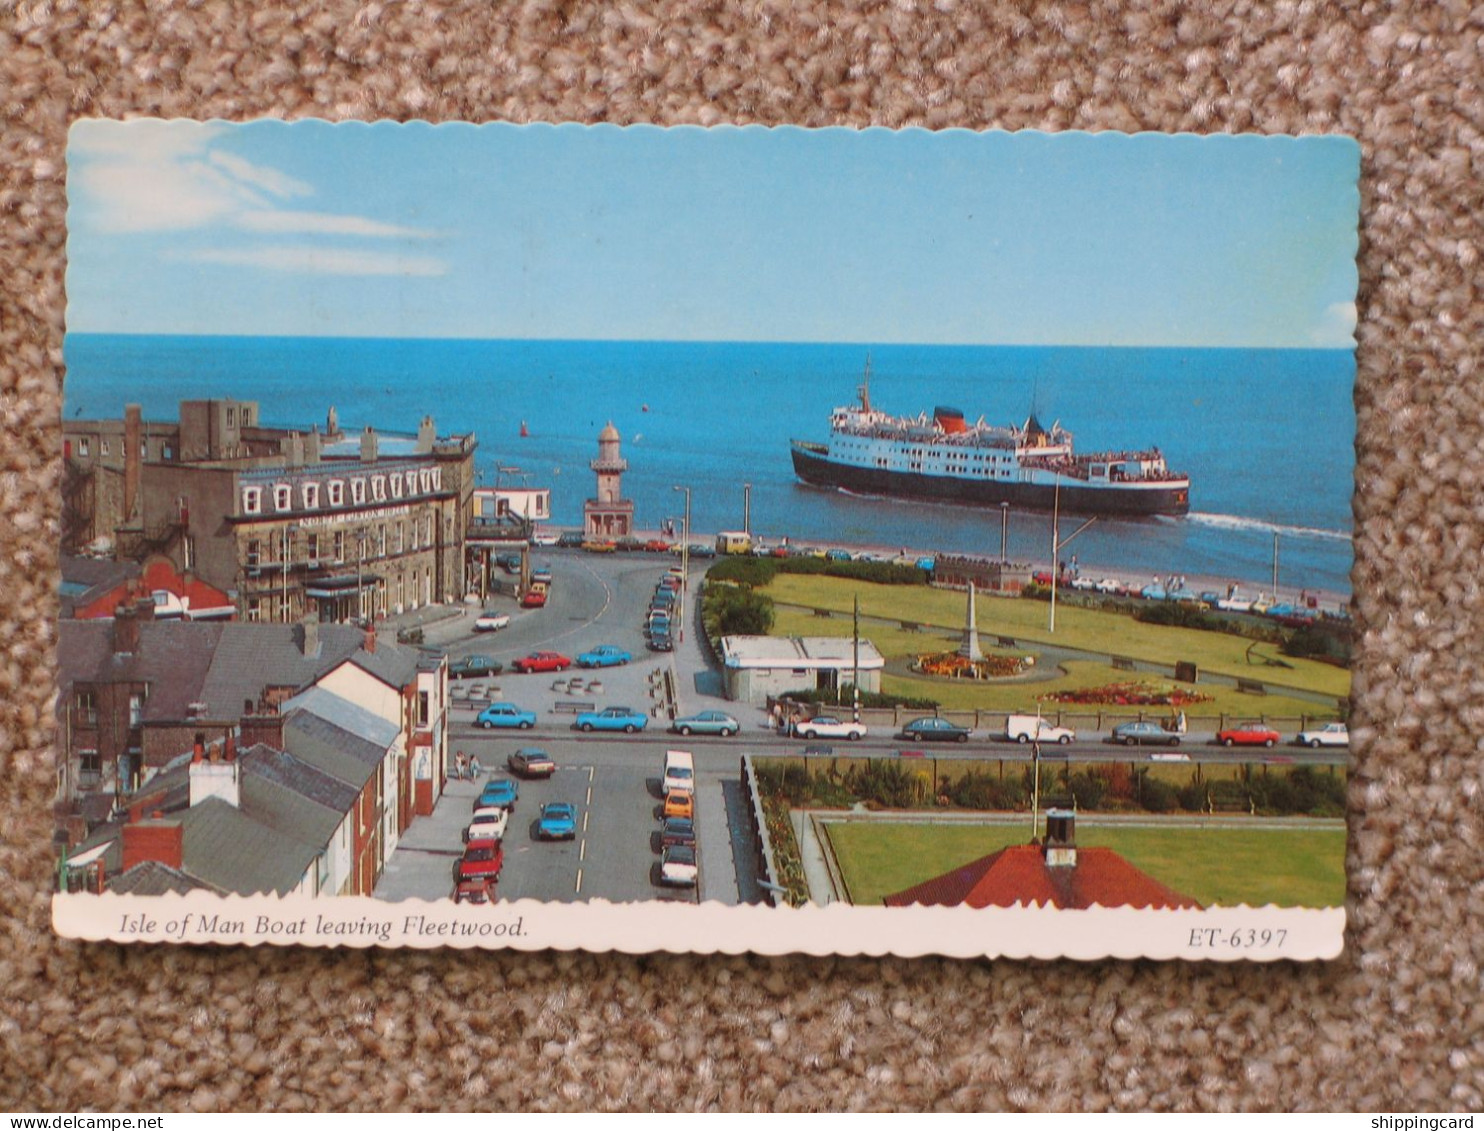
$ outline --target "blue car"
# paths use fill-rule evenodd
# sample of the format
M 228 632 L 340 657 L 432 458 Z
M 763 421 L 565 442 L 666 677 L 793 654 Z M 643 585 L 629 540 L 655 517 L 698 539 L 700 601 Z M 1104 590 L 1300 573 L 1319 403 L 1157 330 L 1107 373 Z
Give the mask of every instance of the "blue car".
M 475 802 L 474 809 L 489 808 L 504 808 L 513 810 L 518 797 L 518 785 L 513 779 L 499 778 L 488 782 Z
M 574 725 L 583 732 L 591 732 L 595 730 L 633 732 L 644 730 L 649 717 L 641 712 L 625 707 L 615 706 L 596 712 L 589 712 L 578 715 Z
M 536 832 L 537 838 L 542 840 L 561 839 L 574 839 L 576 835 L 576 809 L 572 804 L 563 802 L 552 802 L 544 805 L 539 818 Z
M 474 721 L 476 726 L 487 729 L 496 728 L 508 728 L 529 729 L 535 725 L 536 717 L 534 712 L 523 710 L 514 704 L 507 702 L 496 702 L 482 710 Z
M 609 644 L 603 644 L 576 656 L 576 663 L 581 668 L 597 668 L 618 666 L 629 663 L 632 659 L 631 653 Z

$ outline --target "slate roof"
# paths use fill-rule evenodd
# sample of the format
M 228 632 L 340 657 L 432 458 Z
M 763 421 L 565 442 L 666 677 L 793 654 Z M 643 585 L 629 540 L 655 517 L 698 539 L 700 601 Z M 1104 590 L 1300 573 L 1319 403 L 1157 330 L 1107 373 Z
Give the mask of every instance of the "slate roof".
M 65 706 L 75 683 L 144 683 L 150 688 L 141 713 L 145 722 L 185 718 L 187 705 L 200 699 L 205 676 L 227 625 L 218 624 L 147 621 L 139 624 L 140 642 L 137 653 L 114 653 L 114 620 L 60 621 L 58 638 L 59 708 Z
M 284 894 L 296 888 L 324 846 L 308 843 L 279 829 L 264 824 L 219 797 L 212 797 L 180 813 L 184 843 L 183 861 L 191 875 L 220 890 L 241 894 Z
M 286 715 L 284 722 L 284 744 L 292 755 L 326 774 L 353 787 L 358 793 L 379 769 L 390 743 L 379 745 L 363 738 L 301 707 Z
M 108 891 L 120 894 L 151 896 L 173 893 L 184 894 L 196 890 L 213 890 L 210 886 L 181 871 L 156 861 L 142 861 L 123 873 L 112 878 L 107 884 Z
M 379 640 L 373 653 L 362 648 L 352 656 L 352 662 L 393 688 L 400 689 L 413 681 L 417 673 L 419 655 L 416 649 Z
M 211 659 L 201 693 L 212 717 L 239 718 L 246 700 L 256 700 L 267 685 L 303 688 L 356 653 L 364 641 L 364 632 L 356 626 L 325 624 L 318 625 L 318 647 L 309 657 L 304 654 L 304 626 L 295 624 L 270 625 L 247 623 L 233 623 L 220 626 L 223 635 Z
M 381 753 L 394 743 L 400 731 L 398 725 L 323 687 L 316 686 L 308 689 L 284 703 L 283 708 L 285 714 L 293 710 L 302 710 L 370 743 L 375 744 Z
M 141 567 L 136 563 L 63 555 L 60 560 L 61 576 L 60 618 L 70 619 L 75 609 L 89 604 L 110 591 L 141 575 Z
M 1201 904 L 1150 877 L 1107 847 L 1078 848 L 1074 866 L 1048 866 L 1041 846 L 1032 844 L 1011 846 L 917 885 L 883 898 L 885 906 L 966 906 L 977 908 L 1038 904 L 1064 909 L 1085 909 L 1092 906 L 1147 908 L 1199 908 Z
M 240 783 L 242 810 L 254 819 L 278 831 L 321 848 L 327 845 L 354 803 L 356 791 L 346 784 L 284 752 L 259 744 L 238 757 L 243 772 Z

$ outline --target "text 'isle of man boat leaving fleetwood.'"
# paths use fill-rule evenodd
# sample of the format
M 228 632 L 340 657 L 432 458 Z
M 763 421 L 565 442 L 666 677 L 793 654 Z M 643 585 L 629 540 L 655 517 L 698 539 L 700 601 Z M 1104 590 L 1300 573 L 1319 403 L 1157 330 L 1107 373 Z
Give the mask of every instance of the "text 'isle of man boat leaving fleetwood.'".
M 858 387 L 859 405 L 841 406 L 832 412 L 829 442 L 791 441 L 794 471 L 805 483 L 867 495 L 898 497 L 980 506 L 1009 505 L 1049 511 L 1056 505 L 1067 512 L 1104 516 L 1175 516 L 1189 513 L 1189 476 L 1170 471 L 1159 449 L 1074 454 L 1072 435 L 1057 424 L 1046 430 L 1032 414 L 1022 427 L 993 427 L 981 421 L 970 426 L 959 411 L 939 406 L 930 417 L 902 418 L 874 410 L 869 399 L 869 365 L 865 383 Z

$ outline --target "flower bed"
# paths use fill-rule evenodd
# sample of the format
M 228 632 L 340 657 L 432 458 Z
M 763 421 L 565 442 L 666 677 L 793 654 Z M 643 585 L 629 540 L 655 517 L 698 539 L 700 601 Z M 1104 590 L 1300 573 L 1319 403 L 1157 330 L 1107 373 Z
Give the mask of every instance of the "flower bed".
M 979 679 L 1002 678 L 1021 674 L 1032 662 L 1028 657 L 992 655 L 978 661 L 972 661 L 956 652 L 919 655 L 912 664 L 913 670 L 925 675 L 964 679 Z
M 1213 696 L 1183 689 L 1141 681 L 1132 681 L 1106 685 L 1095 688 L 1083 688 L 1050 693 L 1037 697 L 1042 701 L 1083 705 L 1169 706 L 1181 708 L 1191 705 L 1211 701 Z

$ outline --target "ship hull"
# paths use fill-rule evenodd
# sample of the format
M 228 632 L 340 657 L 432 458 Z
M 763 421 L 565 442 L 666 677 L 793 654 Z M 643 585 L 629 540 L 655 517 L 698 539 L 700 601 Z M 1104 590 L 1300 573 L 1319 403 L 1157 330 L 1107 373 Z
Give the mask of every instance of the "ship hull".
M 1003 503 L 1021 509 L 1051 511 L 1054 505 L 1071 514 L 1136 517 L 1177 516 L 1189 513 L 1189 481 L 1151 487 L 1112 486 L 1096 487 L 1063 481 L 1058 492 L 1054 484 L 969 479 L 853 466 L 830 461 L 823 452 L 810 450 L 820 445 L 792 443 L 791 450 L 796 476 L 810 485 L 843 490 L 858 494 L 921 500 L 979 507 L 997 507 Z

